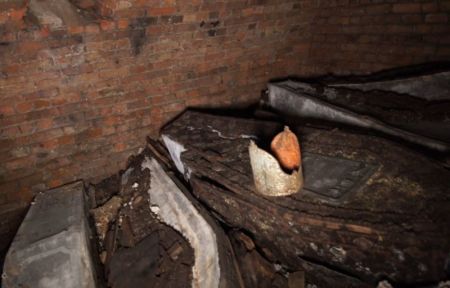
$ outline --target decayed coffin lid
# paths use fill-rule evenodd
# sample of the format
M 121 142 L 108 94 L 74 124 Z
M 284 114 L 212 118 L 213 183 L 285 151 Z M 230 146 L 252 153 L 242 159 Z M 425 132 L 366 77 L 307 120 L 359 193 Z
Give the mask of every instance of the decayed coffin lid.
M 223 117 L 188 111 L 161 131 L 185 148 L 180 158 L 185 168 L 189 169 L 195 195 L 223 221 L 232 227 L 243 229 L 250 232 L 258 246 L 291 270 L 299 269 L 308 271 L 308 283 L 328 287 L 362 287 L 354 278 L 364 279 L 365 283 L 375 283 L 380 274 L 397 283 L 408 284 L 438 281 L 444 277 L 450 249 L 449 211 L 450 207 L 448 181 L 450 172 L 418 153 L 394 142 L 378 137 L 349 133 L 339 130 L 327 130 L 296 126 L 296 134 L 302 135 L 303 163 L 305 185 L 301 193 L 294 194 L 289 197 L 259 197 L 254 186 L 248 150 L 249 138 L 268 139 L 281 129 L 281 125 L 273 122 Z M 348 167 L 344 180 L 351 176 L 352 180 L 339 183 L 344 189 L 354 189 L 343 202 L 338 190 L 336 201 L 331 201 L 329 196 L 319 197 L 303 191 L 313 188 L 309 182 L 312 173 L 325 178 L 327 169 L 321 169 L 315 172 L 308 168 L 318 154 L 331 159 L 322 161 L 325 166 L 330 162 Z M 326 262 L 329 266 L 325 267 L 320 264 Z

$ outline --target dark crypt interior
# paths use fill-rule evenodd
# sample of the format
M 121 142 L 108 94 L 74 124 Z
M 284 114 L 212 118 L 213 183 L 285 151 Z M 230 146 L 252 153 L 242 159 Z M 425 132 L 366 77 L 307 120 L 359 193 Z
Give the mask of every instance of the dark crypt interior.
M 199 288 L 365 288 L 450 288 L 450 0 L 13 0 L 0 0 L 0 288 L 194 287 Z

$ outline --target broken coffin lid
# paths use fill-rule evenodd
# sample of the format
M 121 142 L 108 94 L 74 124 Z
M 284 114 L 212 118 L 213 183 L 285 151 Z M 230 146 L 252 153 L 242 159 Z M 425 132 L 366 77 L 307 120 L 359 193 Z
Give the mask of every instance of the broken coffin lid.
M 352 89 L 367 91 L 379 90 L 380 91 L 388 91 L 401 94 L 405 94 L 428 100 L 439 100 L 450 99 L 450 63 L 441 62 L 443 63 L 432 63 L 391 69 L 369 75 L 346 77 L 342 77 L 326 80 L 327 85 L 335 87 L 346 87 Z
M 281 82 L 268 84 L 269 92 L 263 102 L 276 111 L 285 116 L 298 117 L 309 119 L 322 119 L 337 124 L 343 124 L 373 130 L 416 144 L 446 153 L 450 152 L 450 124 L 449 120 L 450 114 L 450 100 L 446 102 L 431 102 L 406 95 L 399 95 L 394 93 L 377 91 L 369 92 L 361 91 L 338 87 L 331 87 L 318 84 L 312 84 L 289 80 Z
M 281 263 L 291 270 L 305 270 L 308 283 L 329 287 L 363 287 L 380 279 L 388 279 L 395 283 L 406 284 L 436 282 L 445 277 L 450 249 L 449 236 L 450 206 L 448 181 L 450 173 L 424 156 L 388 140 L 372 136 L 348 133 L 336 129 L 324 130 L 301 127 L 292 127 L 302 141 L 303 163 L 305 186 L 301 192 L 288 197 L 265 197 L 255 193 L 248 152 L 249 138 L 261 143 L 268 142 L 282 128 L 281 124 L 262 121 L 215 116 L 197 112 L 188 111 L 162 130 L 162 137 L 178 168 L 191 183 L 195 195 L 227 225 L 247 231 L 255 237 L 255 242 L 273 262 Z
M 82 181 L 57 188 L 38 194 L 35 199 L 18 231 L 8 252 L 5 261 L 2 285 L 6 288 L 11 287 L 43 287 L 47 288 L 74 287 L 96 287 L 94 266 L 91 258 L 90 239 L 91 233 L 89 228 L 85 206 L 84 189 Z

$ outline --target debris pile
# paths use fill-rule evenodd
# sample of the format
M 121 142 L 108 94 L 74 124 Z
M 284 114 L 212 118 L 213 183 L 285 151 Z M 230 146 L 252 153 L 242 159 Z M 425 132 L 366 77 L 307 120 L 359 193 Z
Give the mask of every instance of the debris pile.
M 149 195 L 148 191 L 151 184 L 151 178 L 149 169 L 141 169 L 140 165 L 144 159 L 144 153 L 131 159 L 129 167 L 125 172 L 121 173 L 121 177 L 114 176 L 96 185 L 91 186 L 91 197 L 94 203 L 101 203 L 98 207 L 94 207 L 91 211 L 96 227 L 100 250 L 100 258 L 104 266 L 105 277 L 109 287 L 190 287 L 194 262 L 194 252 L 188 242 L 176 231 L 158 219 L 157 211 L 150 209 Z M 109 184 L 112 183 L 119 184 L 115 187 Z

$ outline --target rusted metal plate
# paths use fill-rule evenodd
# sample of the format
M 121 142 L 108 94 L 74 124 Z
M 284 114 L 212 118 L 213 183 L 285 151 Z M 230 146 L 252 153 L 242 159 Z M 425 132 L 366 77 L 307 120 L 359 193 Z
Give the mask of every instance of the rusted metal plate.
M 334 157 L 330 157 L 312 153 L 304 153 L 302 158 L 305 183 L 302 193 L 309 193 L 312 195 L 316 195 L 330 201 L 341 201 L 348 197 L 351 193 L 356 191 L 362 188 L 365 182 L 375 171 L 378 166 L 360 161 L 346 159 Z

